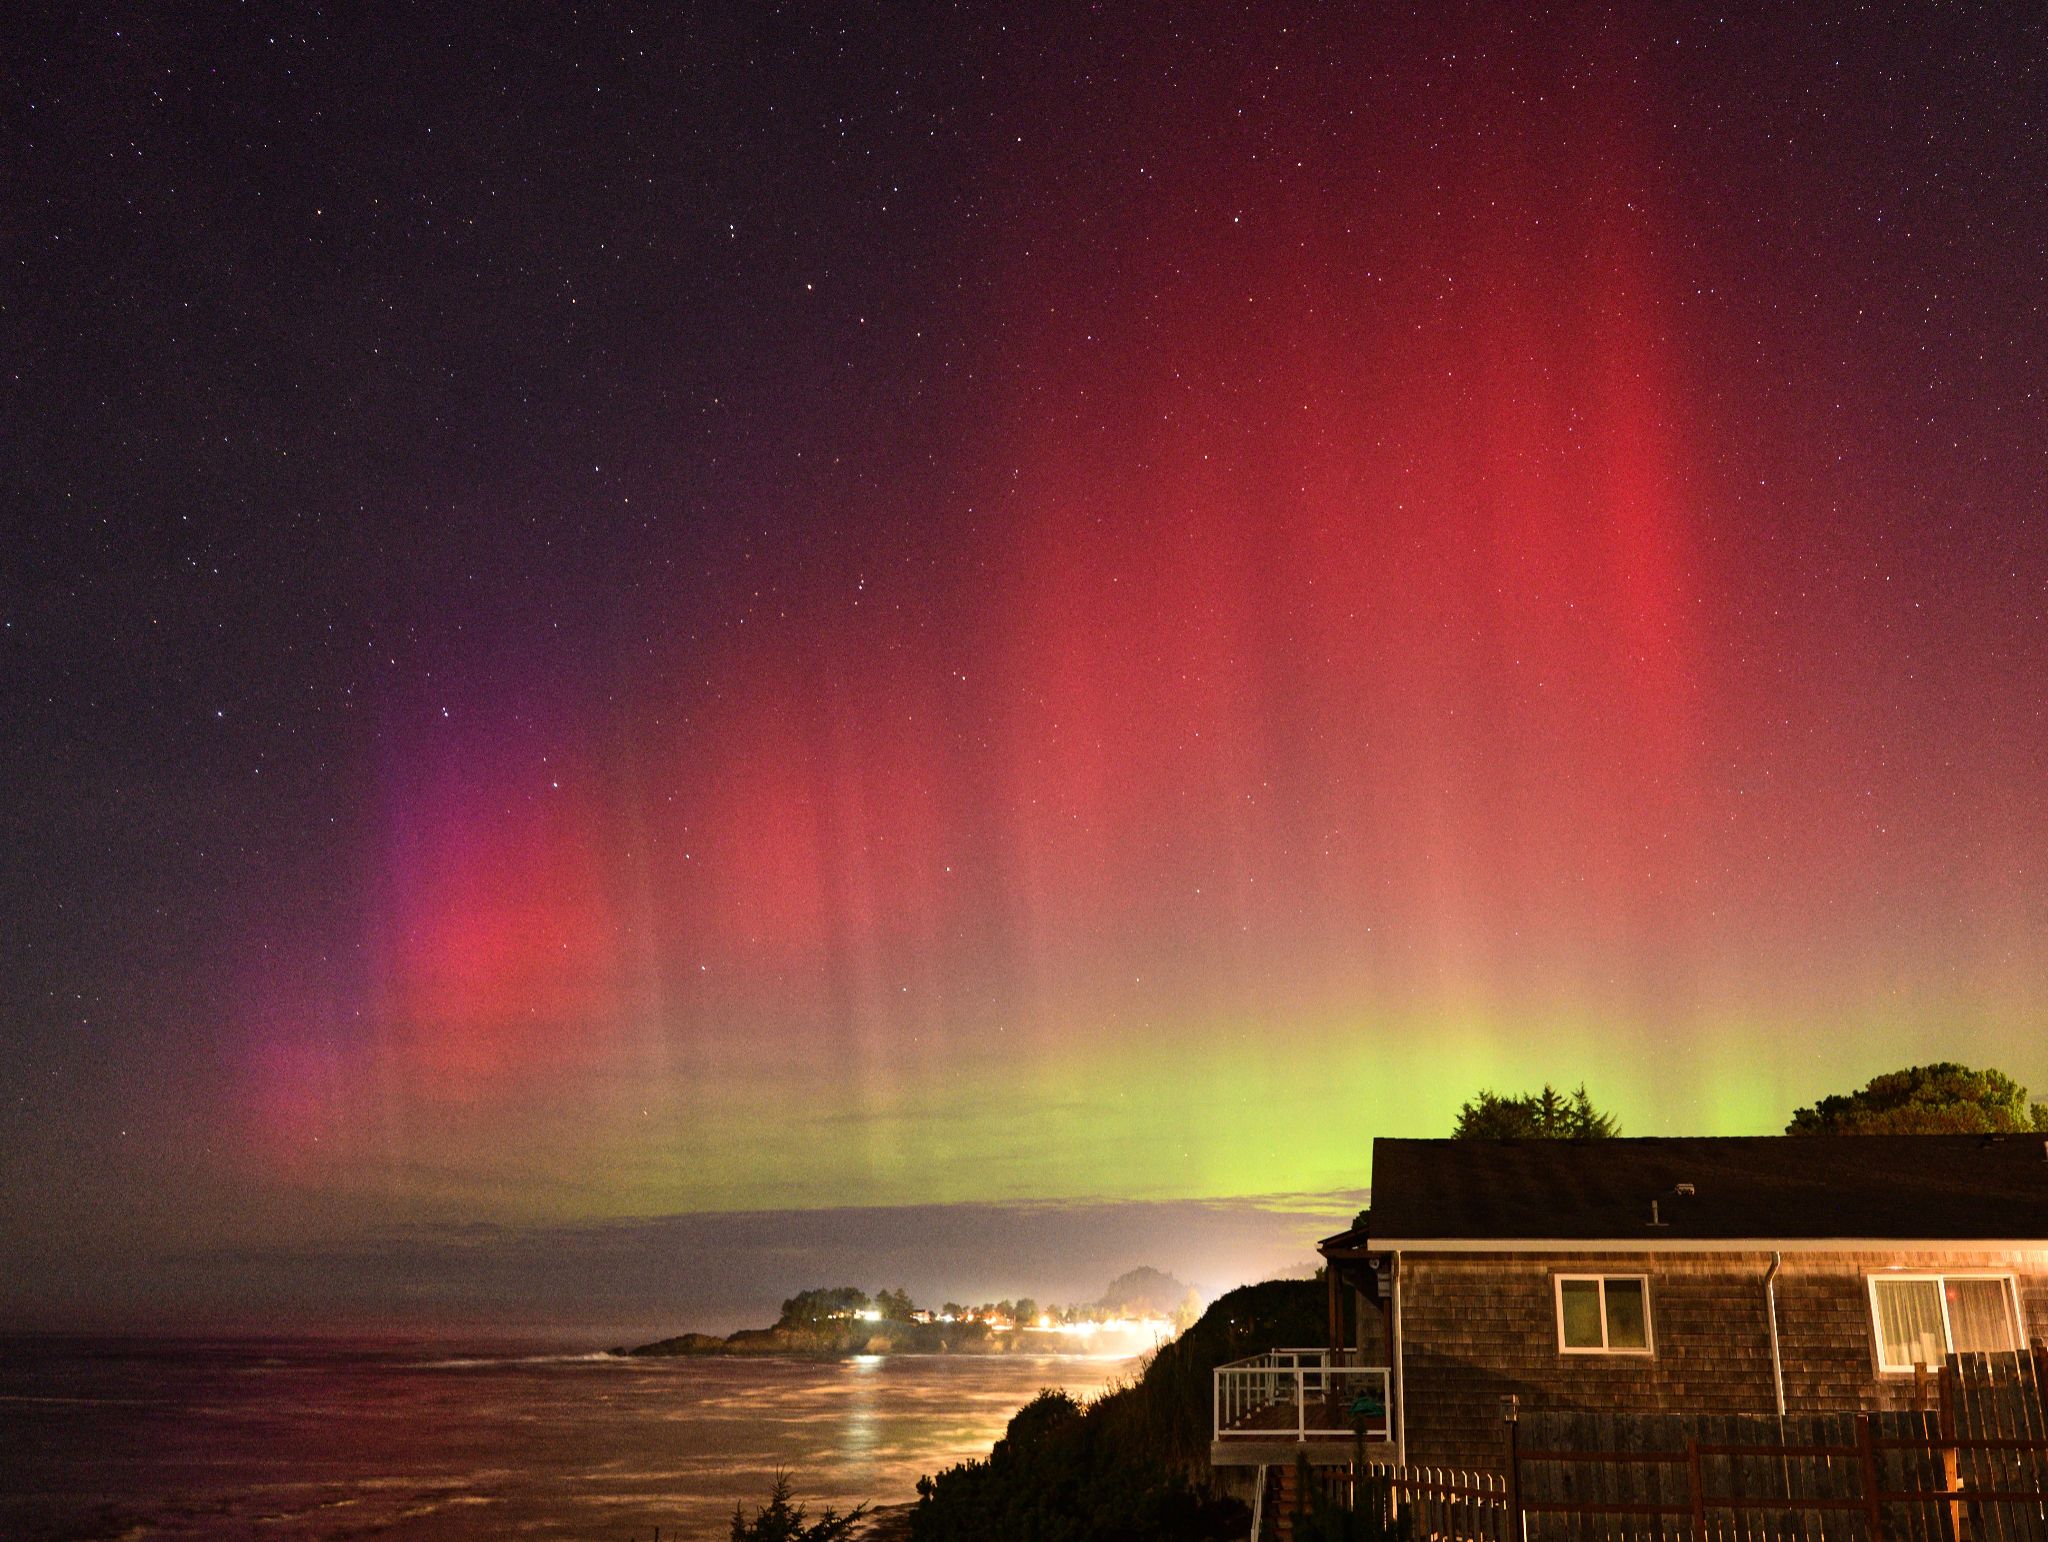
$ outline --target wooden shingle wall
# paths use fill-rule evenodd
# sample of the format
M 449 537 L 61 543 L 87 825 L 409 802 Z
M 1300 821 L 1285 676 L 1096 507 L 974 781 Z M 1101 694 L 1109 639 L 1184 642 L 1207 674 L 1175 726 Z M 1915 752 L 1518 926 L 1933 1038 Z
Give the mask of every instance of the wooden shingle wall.
M 1769 1255 L 1660 1252 L 1652 1254 L 1405 1254 L 1400 1265 L 1409 1462 L 1469 1467 L 1491 1463 L 1501 1448 L 1501 1397 L 1515 1394 L 1524 1409 L 1624 1410 L 1660 1414 L 1770 1414 L 1774 1405 L 1763 1279 Z M 2048 1252 L 1824 1254 L 1786 1252 L 1777 1280 L 1778 1318 L 1788 1414 L 1821 1414 L 1910 1406 L 1912 1377 L 1878 1376 L 1866 1277 L 1888 1269 L 2002 1271 L 2018 1278 L 2023 1331 L 2029 1339 L 2048 1336 Z M 1559 1273 L 1648 1274 L 1655 1353 L 1647 1357 L 1567 1355 L 1558 1351 L 1552 1278 Z

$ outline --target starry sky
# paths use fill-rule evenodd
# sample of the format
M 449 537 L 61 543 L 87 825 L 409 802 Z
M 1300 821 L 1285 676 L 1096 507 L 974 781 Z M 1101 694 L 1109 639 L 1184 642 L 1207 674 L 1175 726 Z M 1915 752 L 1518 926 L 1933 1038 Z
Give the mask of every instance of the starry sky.
M 1155 1262 L 1213 1289 L 1292 1262 L 1358 1203 L 1373 1135 L 1441 1134 L 1473 1090 L 1584 1080 L 1631 1133 L 1754 1133 L 1896 1064 L 1957 1057 L 2048 1086 L 2048 404 L 2048 41 L 2032 8 L 1300 6 L 432 8 L 376 16 L 294 9 L 50 8 L 6 42 L 0 447 L 8 532 L 0 579 L 0 1239 L 19 1261 L 0 1303 L 30 1322 L 731 1315 L 864 1263 L 933 1290 L 1079 1294 L 1093 1272 Z

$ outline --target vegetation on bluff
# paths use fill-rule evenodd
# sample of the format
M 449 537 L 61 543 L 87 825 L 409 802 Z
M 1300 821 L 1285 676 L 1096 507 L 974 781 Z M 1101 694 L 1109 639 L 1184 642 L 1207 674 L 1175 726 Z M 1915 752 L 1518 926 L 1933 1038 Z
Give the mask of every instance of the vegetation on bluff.
M 686 1333 L 633 1347 L 616 1347 L 609 1352 L 625 1356 L 769 1355 L 830 1356 L 854 1354 L 1047 1352 L 1060 1344 L 1043 1336 L 1054 1331 L 1088 1339 L 1098 1332 L 1153 1333 L 1169 1321 L 1184 1328 L 1199 1314 L 1199 1300 L 1185 1284 L 1156 1269 L 1142 1266 L 1120 1277 L 1093 1303 L 1060 1306 L 1023 1298 L 969 1306 L 949 1301 L 935 1310 L 919 1307 L 905 1289 L 883 1290 L 872 1296 L 854 1286 L 806 1289 L 783 1301 L 777 1322 L 769 1328 L 743 1329 L 726 1336 Z
M 1326 1332 L 1324 1287 L 1319 1281 L 1294 1279 L 1243 1287 L 1222 1297 L 1177 1339 L 1158 1350 L 1138 1381 L 1084 1405 L 1062 1392 L 1046 1391 L 1017 1414 L 987 1459 L 970 1461 L 919 1481 L 920 1501 L 912 1517 L 913 1542 L 1199 1542 L 1243 1536 L 1249 1518 L 1243 1505 L 1216 1489 L 1207 1463 L 1213 1368 L 1222 1363 L 1283 1345 L 1320 1342 Z
M 816 1521 L 809 1520 L 806 1506 L 792 1502 L 793 1484 L 787 1472 L 777 1472 L 768 1504 L 748 1517 L 743 1506 L 736 1506 L 729 1533 L 731 1542 L 849 1542 L 859 1521 L 869 1512 L 865 1504 L 843 1513 L 828 1507 Z
M 900 1321 L 870 1322 L 856 1319 L 775 1325 L 768 1328 L 739 1330 L 727 1336 L 688 1333 L 633 1347 L 614 1348 L 611 1353 L 635 1357 L 784 1355 L 829 1357 L 859 1354 L 923 1353 L 940 1354 L 1003 1354 L 1019 1348 L 1017 1334 L 998 1334 L 983 1322 L 927 1323 Z

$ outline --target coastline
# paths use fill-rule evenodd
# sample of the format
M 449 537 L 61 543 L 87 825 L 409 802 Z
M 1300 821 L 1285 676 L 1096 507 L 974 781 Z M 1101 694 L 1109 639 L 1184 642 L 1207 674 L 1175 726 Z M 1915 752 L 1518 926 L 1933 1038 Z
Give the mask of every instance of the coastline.
M 602 1353 L 623 1359 L 702 1358 L 785 1358 L 830 1361 L 868 1356 L 917 1355 L 997 1357 L 1084 1355 L 1089 1358 L 1134 1358 L 1157 1346 L 1125 1335 L 1110 1338 L 1120 1349 L 1109 1357 L 1097 1345 L 1082 1349 L 1058 1331 L 1030 1328 L 997 1332 L 981 1324 L 893 1323 L 877 1327 L 863 1324 L 859 1330 L 787 1327 L 743 1329 L 727 1336 L 689 1332 L 634 1346 L 613 1346 Z
M 530 1536 L 538 1542 L 580 1542 L 597 1535 L 709 1542 L 726 1537 L 735 1506 L 758 1507 L 783 1469 L 812 1513 L 873 1504 L 853 1534 L 863 1542 L 906 1542 L 920 1478 L 986 1455 L 1012 1415 L 1049 1381 L 1091 1397 L 1125 1368 L 1072 1356 L 901 1355 L 881 1360 L 747 1356 L 634 1360 L 576 1352 L 574 1341 L 504 1346 L 496 1353 L 439 1353 L 418 1342 L 188 1339 L 144 1342 L 65 1338 L 0 1364 L 8 1433 L 34 1435 L 28 1459 L 0 1480 L 0 1536 L 255 1533 L 302 1539 L 330 1535 L 341 1520 L 360 1535 L 381 1529 L 463 1537 Z M 147 1461 L 132 1460 L 144 1435 L 156 1442 Z
M 857 1533 L 858 1542 L 910 1542 L 912 1518 L 917 1507 L 917 1500 L 885 1504 L 879 1504 L 869 1511 Z

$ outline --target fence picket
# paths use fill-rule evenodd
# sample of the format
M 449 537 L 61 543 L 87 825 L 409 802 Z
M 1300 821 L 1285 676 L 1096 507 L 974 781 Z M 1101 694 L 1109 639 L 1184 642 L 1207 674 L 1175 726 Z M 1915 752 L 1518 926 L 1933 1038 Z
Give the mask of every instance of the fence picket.
M 2039 1440 L 2048 1439 L 2048 1411 L 2043 1408 L 2044 1396 L 2048 1396 L 2048 1350 L 2037 1340 L 2032 1352 L 2016 1371 L 2016 1403 L 2021 1411 L 2027 1438 Z M 2037 1453 L 2027 1465 L 2031 1470 L 2028 1474 L 2037 1490 L 2048 1489 L 2048 1463 Z M 2048 1501 L 2035 1505 L 2029 1514 L 2035 1538 L 2048 1537 Z
M 1508 1523 L 1508 1487 L 1497 1474 L 1460 1469 L 1368 1463 L 1361 1465 L 1352 1479 L 1353 1503 L 1377 1502 L 1389 1519 L 1396 1508 L 1410 1516 L 1416 1542 L 1516 1542 Z M 1328 1470 L 1334 1475 L 1323 1480 L 1327 1484 L 1343 1481 L 1336 1469 Z

